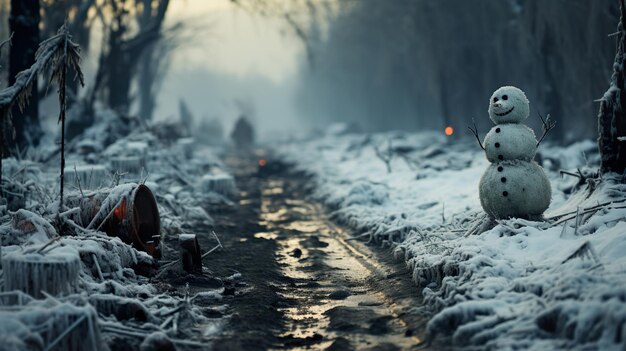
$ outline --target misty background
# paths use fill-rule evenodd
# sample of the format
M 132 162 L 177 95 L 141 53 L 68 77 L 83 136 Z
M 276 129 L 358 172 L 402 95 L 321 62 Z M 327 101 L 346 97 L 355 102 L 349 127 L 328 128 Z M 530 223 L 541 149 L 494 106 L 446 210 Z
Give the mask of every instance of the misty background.
M 302 42 L 290 33 L 283 19 L 277 16 L 266 16 L 249 11 L 228 0 L 180 0 L 172 2 L 166 21 L 173 22 L 183 20 L 189 23 L 195 33 L 188 33 L 189 43 L 182 43 L 177 51 L 173 53 L 171 67 L 167 73 L 158 99 L 160 107 L 156 118 L 175 118 L 179 112 L 179 99 L 183 98 L 196 118 L 221 120 L 226 133 L 230 132 L 235 121 L 241 114 L 245 114 L 255 125 L 261 135 L 298 128 L 299 123 L 295 103 L 299 66 L 302 59 Z
M 254 121 L 261 132 L 287 130 L 300 127 L 320 127 L 338 121 L 354 123 L 365 131 L 443 129 L 450 124 L 465 134 L 465 127 L 473 118 L 484 133 L 491 127 L 486 112 L 489 95 L 501 85 L 514 85 L 524 89 L 531 102 L 531 116 L 528 123 L 538 131 L 541 123 L 536 113 L 549 114 L 558 121 L 552 140 L 567 142 L 596 136 L 597 101 L 607 89 L 615 50 L 615 35 L 619 15 L 618 2 L 609 0 L 591 1 L 526 1 L 522 0 L 448 1 L 407 0 L 385 1 L 370 0 L 318 1 L 294 1 L 289 7 L 281 1 L 220 2 L 224 5 L 207 6 L 211 30 L 200 38 L 202 45 L 181 49 L 193 53 L 190 66 L 176 59 L 168 76 L 171 80 L 163 95 L 171 97 L 166 91 L 189 91 L 189 101 L 197 115 L 221 116 L 227 126 L 238 112 L 233 100 L 242 99 L 254 106 Z M 175 111 L 169 98 L 164 98 L 164 111 Z M 181 14 L 195 9 L 193 1 L 187 1 Z
M 527 123 L 539 131 L 540 123 L 537 113 L 550 114 L 558 123 L 549 140 L 565 142 L 596 136 L 598 102 L 608 87 L 615 50 L 615 36 L 619 15 L 618 2 L 611 0 L 539 0 L 434 1 L 430 0 L 171 0 L 163 22 L 164 33 L 159 42 L 167 47 L 162 54 L 150 52 L 159 62 L 150 86 L 155 106 L 147 119 L 158 120 L 180 120 L 182 102 L 197 121 L 210 121 L 221 124 L 226 136 L 238 117 L 244 115 L 252 121 L 261 137 L 289 136 L 294 131 L 323 127 L 334 122 L 348 122 L 365 131 L 442 129 L 452 125 L 458 134 L 467 135 L 466 126 L 474 119 L 483 134 L 492 126 L 486 114 L 488 98 L 501 85 L 515 85 L 524 90 L 531 102 L 531 117 Z M 85 31 L 89 33 L 88 45 L 82 48 L 87 85 L 95 78 L 103 39 L 100 21 L 87 19 Z M 139 97 L 143 87 L 140 75 L 132 81 L 129 113 L 144 114 Z M 2 37 L 8 37 L 7 22 L 10 0 L 2 2 Z M 40 111 L 55 110 L 56 98 L 49 97 L 41 101 Z M 52 27 L 47 19 L 42 24 L 42 39 L 51 34 Z M 43 12 L 54 7 L 59 1 L 43 1 Z M 139 65 L 139 69 L 152 59 L 148 55 Z M 54 118 L 44 118 L 45 124 L 54 125 Z M 67 1 L 78 8 L 82 1 Z M 98 13 L 91 11 L 88 16 L 97 17 Z

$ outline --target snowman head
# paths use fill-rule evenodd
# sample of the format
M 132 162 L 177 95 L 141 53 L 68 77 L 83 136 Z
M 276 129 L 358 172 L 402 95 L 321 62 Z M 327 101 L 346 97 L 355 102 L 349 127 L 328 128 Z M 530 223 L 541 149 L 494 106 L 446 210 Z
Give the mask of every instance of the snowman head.
M 495 124 L 512 123 L 519 123 L 526 119 L 529 115 L 529 102 L 524 92 L 518 88 L 511 86 L 504 86 L 496 90 L 491 96 L 488 110 L 490 118 Z

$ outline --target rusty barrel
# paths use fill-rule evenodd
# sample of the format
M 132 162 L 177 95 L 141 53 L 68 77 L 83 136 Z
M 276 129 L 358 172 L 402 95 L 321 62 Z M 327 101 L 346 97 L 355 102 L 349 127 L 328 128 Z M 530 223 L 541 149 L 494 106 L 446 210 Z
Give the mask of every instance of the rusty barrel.
M 152 191 L 146 186 L 142 184 L 123 184 L 116 187 L 83 194 L 75 193 L 68 197 L 67 205 L 71 207 L 80 207 L 80 212 L 75 220 L 83 226 L 90 229 L 97 229 L 106 233 L 110 236 L 118 237 L 123 241 L 134 246 L 138 250 L 144 251 L 158 259 L 160 255 L 160 218 L 156 201 Z

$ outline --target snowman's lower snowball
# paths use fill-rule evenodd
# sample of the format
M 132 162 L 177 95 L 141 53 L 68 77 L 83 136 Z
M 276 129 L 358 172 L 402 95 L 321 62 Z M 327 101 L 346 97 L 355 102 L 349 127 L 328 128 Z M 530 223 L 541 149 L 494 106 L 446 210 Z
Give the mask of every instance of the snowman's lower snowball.
M 479 185 L 479 194 L 482 207 L 490 216 L 500 219 L 512 217 L 525 218 L 532 218 L 542 215 L 549 205 L 551 198 L 551 188 L 550 183 L 543 169 L 534 162 L 529 162 L 518 160 L 511 160 L 491 164 L 481 178 Z

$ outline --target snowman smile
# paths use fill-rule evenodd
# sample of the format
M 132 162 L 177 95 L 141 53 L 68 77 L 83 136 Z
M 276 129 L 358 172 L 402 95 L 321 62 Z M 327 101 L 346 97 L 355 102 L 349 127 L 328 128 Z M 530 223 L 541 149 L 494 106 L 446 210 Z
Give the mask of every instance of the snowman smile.
M 493 112 L 498 116 L 504 116 L 510 113 L 514 110 L 514 106 L 512 107 L 507 111 L 501 113 Z

